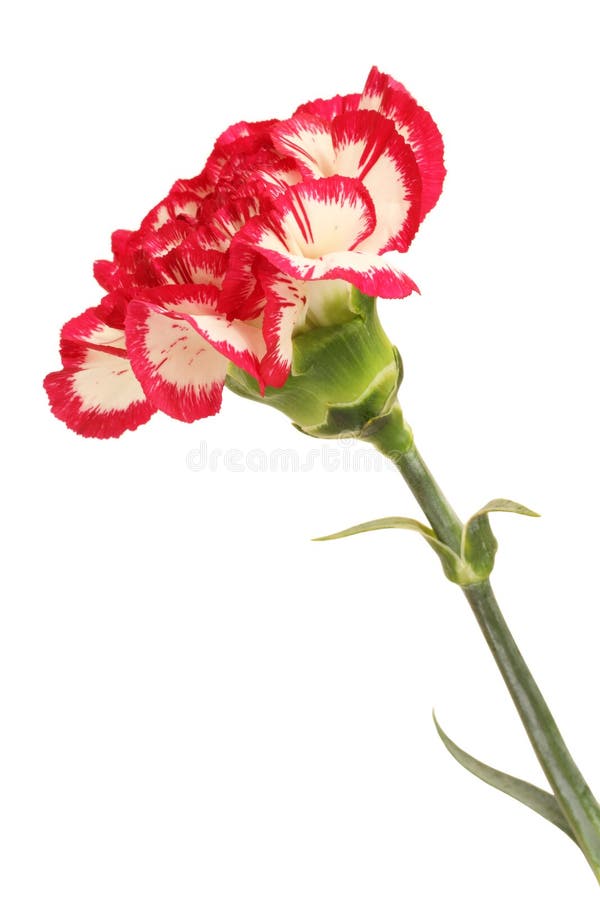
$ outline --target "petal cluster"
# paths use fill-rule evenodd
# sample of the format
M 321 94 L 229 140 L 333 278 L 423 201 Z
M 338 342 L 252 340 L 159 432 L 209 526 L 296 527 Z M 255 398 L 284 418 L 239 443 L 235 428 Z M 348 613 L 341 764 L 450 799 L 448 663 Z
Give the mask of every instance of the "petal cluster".
M 440 196 L 445 172 L 441 136 L 431 117 L 397 81 L 373 68 L 362 92 L 304 104 L 288 119 L 234 124 L 219 137 L 200 175 L 176 182 L 166 198 L 154 207 L 135 231 L 115 231 L 112 240 L 112 259 L 95 263 L 94 276 L 106 293 L 98 305 L 68 322 L 61 331 L 61 370 L 46 376 L 45 385 L 54 414 L 83 436 L 115 437 L 146 422 L 157 409 L 186 423 L 217 413 L 220 407 L 227 369 L 231 362 L 254 378 L 261 388 L 282 386 L 290 374 L 294 334 L 329 322 L 336 301 L 354 286 L 368 296 L 403 297 L 417 289 L 413 281 L 382 253 L 407 250 L 422 220 Z

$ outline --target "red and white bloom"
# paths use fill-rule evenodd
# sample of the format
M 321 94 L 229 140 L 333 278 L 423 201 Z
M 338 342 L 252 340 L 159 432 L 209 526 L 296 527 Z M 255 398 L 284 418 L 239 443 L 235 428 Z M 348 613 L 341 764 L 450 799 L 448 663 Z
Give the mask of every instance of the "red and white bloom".
M 53 411 L 72 429 L 87 436 L 114 437 L 145 422 L 157 409 L 186 422 L 215 413 L 219 408 L 228 365 L 233 364 L 255 378 L 260 386 L 282 387 L 290 372 L 294 334 L 354 316 L 349 299 L 352 285 L 368 296 L 403 297 L 416 289 L 413 281 L 380 254 L 390 250 L 407 251 L 424 215 L 437 202 L 444 176 L 441 137 L 432 119 L 397 81 L 373 68 L 362 92 L 303 104 L 290 119 L 234 124 L 219 137 L 203 171 L 194 178 L 176 181 L 168 195 L 146 215 L 137 231 L 115 231 L 112 241 L 113 258 L 95 263 L 94 276 L 107 293 L 98 306 L 68 322 L 61 333 L 62 370 L 48 376 L 45 382 Z

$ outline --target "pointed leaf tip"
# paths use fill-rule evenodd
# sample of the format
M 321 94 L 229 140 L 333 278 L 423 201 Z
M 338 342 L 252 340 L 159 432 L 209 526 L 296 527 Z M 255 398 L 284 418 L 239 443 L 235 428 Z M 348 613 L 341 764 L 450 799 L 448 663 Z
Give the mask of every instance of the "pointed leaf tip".
M 486 514 L 492 512 L 511 512 L 517 514 L 533 517 L 540 517 L 540 514 L 523 505 L 504 498 L 495 498 L 487 503 L 476 515 Z
M 576 839 L 560 808 L 558 803 L 553 795 L 527 782 L 491 767 L 475 758 L 457 746 L 445 733 L 439 724 L 434 711 L 433 716 L 434 723 L 438 733 L 447 750 L 461 766 L 481 780 L 500 791 L 512 797 L 539 814 L 560 829 L 577 843 Z

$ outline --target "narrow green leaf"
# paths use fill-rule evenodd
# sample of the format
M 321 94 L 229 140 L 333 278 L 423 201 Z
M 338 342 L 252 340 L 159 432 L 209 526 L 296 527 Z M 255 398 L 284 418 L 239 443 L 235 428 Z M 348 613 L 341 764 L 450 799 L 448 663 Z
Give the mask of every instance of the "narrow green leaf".
M 332 534 L 312 539 L 316 541 L 324 541 L 337 539 L 371 531 L 394 528 L 414 531 L 422 535 L 439 557 L 446 577 L 454 583 L 463 584 L 469 584 L 473 580 L 471 571 L 454 551 L 445 544 L 436 538 L 434 531 L 417 520 L 404 517 L 387 517 L 366 522 Z
M 433 530 L 417 520 L 404 517 L 387 517 L 368 521 L 332 534 L 312 539 L 315 541 L 324 541 L 337 539 L 371 531 L 386 529 L 397 528 L 415 531 L 421 534 L 428 539 L 436 539 Z
M 519 801 L 533 810 L 559 828 L 573 840 L 578 843 L 555 798 L 552 794 L 533 785 L 489 766 L 476 759 L 457 746 L 443 731 L 434 714 L 434 723 L 440 737 L 446 748 L 458 763 L 481 780 Z

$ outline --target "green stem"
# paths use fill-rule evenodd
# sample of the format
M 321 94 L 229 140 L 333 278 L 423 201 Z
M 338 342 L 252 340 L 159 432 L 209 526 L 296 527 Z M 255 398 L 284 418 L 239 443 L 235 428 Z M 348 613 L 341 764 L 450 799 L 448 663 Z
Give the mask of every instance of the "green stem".
M 415 446 L 411 430 L 405 423 L 400 408 L 396 405 L 381 428 L 369 437 L 369 441 L 375 445 L 377 449 L 393 461 L 405 479 L 410 489 L 424 512 L 437 536 L 455 552 L 460 552 L 462 524 L 452 509 Z
M 518 647 L 498 606 L 489 580 L 463 589 L 502 675 L 544 772 L 582 850 L 600 882 L 600 809 L 589 787 L 571 756 L 557 725 Z
M 499 609 L 490 583 L 486 580 L 463 589 L 513 700 L 538 759 L 558 802 L 599 882 L 600 878 L 600 807 L 568 750 L 555 721 Z M 400 409 L 396 407 L 379 430 L 367 439 L 392 460 L 402 474 L 438 537 L 454 550 L 459 552 L 462 523 L 444 496 L 415 447 L 410 430 L 405 424 Z

